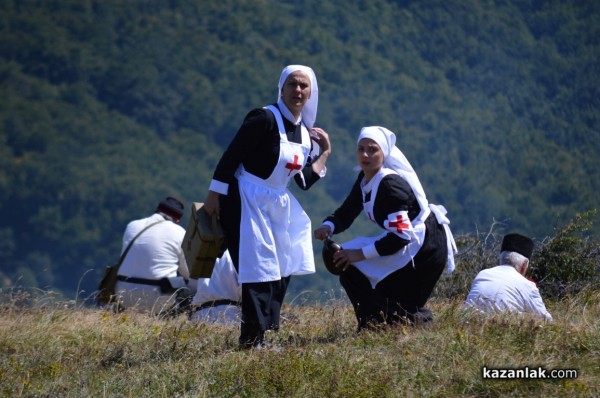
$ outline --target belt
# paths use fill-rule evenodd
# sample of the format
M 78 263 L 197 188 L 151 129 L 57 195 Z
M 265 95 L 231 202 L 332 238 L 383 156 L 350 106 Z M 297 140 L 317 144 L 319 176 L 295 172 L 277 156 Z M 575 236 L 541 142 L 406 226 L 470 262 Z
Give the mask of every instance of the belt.
M 199 305 L 195 305 L 194 308 L 195 311 L 203 310 L 204 309 L 218 306 L 223 305 L 227 305 L 240 306 L 240 302 L 228 299 L 219 299 L 221 300 L 217 300 L 205 302 Z
M 162 293 L 168 294 L 172 293 L 177 290 L 172 287 L 168 278 L 163 278 L 158 280 L 141 278 L 135 277 L 130 277 L 122 275 L 117 275 L 117 279 L 124 282 L 138 284 L 154 286 L 159 286 Z
M 118 275 L 117 278 L 118 280 L 130 283 L 149 285 L 159 286 L 163 283 L 162 280 L 155 280 L 142 278 L 134 277 L 130 277 L 122 275 Z

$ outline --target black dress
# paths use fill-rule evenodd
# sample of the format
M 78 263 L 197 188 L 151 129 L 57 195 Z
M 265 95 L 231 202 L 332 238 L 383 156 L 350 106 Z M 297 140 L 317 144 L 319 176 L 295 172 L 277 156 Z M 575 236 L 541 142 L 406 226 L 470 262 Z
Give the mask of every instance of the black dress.
M 366 276 L 355 266 L 350 267 L 340 275 L 340 281 L 352 303 L 360 328 L 368 327 L 373 324 L 388 323 L 430 321 L 432 316 L 424 307 L 443 271 L 447 263 L 448 255 L 446 234 L 443 225 L 439 224 L 432 212 L 425 221 L 425 238 L 422 246 L 412 260 L 377 283 L 374 289 Z M 373 217 L 375 222 L 384 229 L 384 222 L 390 214 L 400 211 L 407 211 L 410 220 L 414 220 L 422 210 L 409 184 L 399 175 L 393 173 L 385 176 L 379 184 L 373 206 Z M 351 191 L 340 207 L 325 220 L 334 223 L 336 234 L 345 231 L 363 210 L 363 195 L 360 185 L 364 175 L 361 171 Z M 410 242 L 397 234 L 390 232 L 374 243 L 379 256 L 393 255 Z
M 227 149 L 222 156 L 214 172 L 213 179 L 229 185 L 227 195 L 220 195 L 220 220 L 228 241 L 228 246 L 234 266 L 239 272 L 240 223 L 242 207 L 238 183 L 235 174 L 241 164 L 248 173 L 263 179 L 269 178 L 277 164 L 280 153 L 280 134 L 277 122 L 272 112 L 264 109 L 254 109 L 249 113 Z M 242 283 L 242 320 L 240 342 L 241 347 L 250 347 L 262 344 L 265 330 L 278 330 L 280 321 L 280 311 L 291 277 L 284 277 L 277 281 L 249 283 Z M 312 169 L 310 156 L 302 172 L 304 182 L 298 174 L 294 178 L 297 184 L 303 191 L 308 189 L 321 178 Z M 289 142 L 301 143 L 300 125 L 295 125 L 283 117 L 283 122 Z

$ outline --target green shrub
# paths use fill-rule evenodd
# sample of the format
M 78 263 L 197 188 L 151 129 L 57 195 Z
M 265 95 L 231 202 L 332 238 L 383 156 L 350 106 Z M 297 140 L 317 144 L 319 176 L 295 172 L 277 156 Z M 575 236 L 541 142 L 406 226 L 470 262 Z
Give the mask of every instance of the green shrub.
M 586 287 L 597 288 L 600 280 L 600 241 L 583 234 L 591 228 L 596 211 L 592 210 L 577 215 L 564 226 L 556 228 L 554 236 L 535 241 L 535 248 L 527 275 L 537 283 L 543 298 L 560 298 L 578 293 Z M 488 232 L 479 232 L 469 235 L 455 237 L 459 253 L 455 256 L 456 268 L 453 274 L 441 278 L 434 291 L 434 296 L 447 298 L 458 297 L 466 297 L 470 289 L 471 283 L 479 271 L 497 265 L 504 231 L 500 232 L 494 231 L 500 223 L 494 223 Z
M 555 237 L 548 238 L 536 246 L 536 250 L 529 271 L 533 279 L 537 281 L 542 297 L 560 298 L 576 294 L 587 286 L 597 287 L 600 280 L 600 242 L 592 239 L 584 234 L 593 224 L 592 220 L 596 213 L 596 209 L 576 215 L 567 225 L 556 229 Z

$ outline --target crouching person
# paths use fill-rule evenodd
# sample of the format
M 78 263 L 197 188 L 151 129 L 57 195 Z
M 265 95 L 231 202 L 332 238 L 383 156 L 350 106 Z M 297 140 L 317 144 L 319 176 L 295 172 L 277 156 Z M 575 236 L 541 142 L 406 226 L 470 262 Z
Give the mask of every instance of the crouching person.
M 529 238 L 519 234 L 513 233 L 504 236 L 499 257 L 499 265 L 480 271 L 474 280 L 470 291 L 466 299 L 465 307 L 476 309 L 482 312 L 490 313 L 497 312 L 530 313 L 552 321 L 552 315 L 547 311 L 536 284 L 525 277 L 534 248 L 534 242 Z
M 154 213 L 148 217 L 132 221 L 127 225 L 123 238 L 123 250 L 129 249 L 119 269 L 115 291 L 121 308 L 139 310 L 156 315 L 175 314 L 184 311 L 195 291 L 188 286 L 189 273 L 188 268 L 181 246 L 185 233 L 184 228 L 179 225 L 185 205 L 178 199 L 173 197 L 168 197 L 159 203 Z
M 432 313 L 424 306 L 447 265 L 450 273 L 454 268 L 454 258 L 455 246 L 444 207 L 429 204 L 418 177 L 409 162 L 397 147 L 395 134 L 384 127 L 373 126 L 362 128 L 357 141 L 356 157 L 360 172 L 349 194 L 340 207 L 324 220 L 323 225 L 314 231 L 315 239 L 324 240 L 349 228 L 361 211 L 384 231 L 379 236 L 359 237 L 341 244 L 342 249 L 333 253 L 333 260 L 340 273 L 340 280 L 353 306 L 358 323 L 358 329 L 377 327 L 384 324 L 420 324 L 432 321 Z

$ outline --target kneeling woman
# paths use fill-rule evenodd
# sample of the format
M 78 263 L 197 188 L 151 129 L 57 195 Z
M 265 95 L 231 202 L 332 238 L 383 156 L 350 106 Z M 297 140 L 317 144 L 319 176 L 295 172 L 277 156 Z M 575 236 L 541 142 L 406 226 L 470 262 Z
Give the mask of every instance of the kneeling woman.
M 407 159 L 395 145 L 396 135 L 384 127 L 373 126 L 362 129 L 357 142 L 357 160 L 361 171 L 350 193 L 341 206 L 314 231 L 315 238 L 321 240 L 347 230 L 363 209 L 369 219 L 386 231 L 377 237 L 359 237 L 341 245 L 343 249 L 334 254 L 334 265 L 342 270 L 340 281 L 353 305 L 360 329 L 383 324 L 405 323 L 410 324 L 432 321 L 432 314 L 424 307 L 434 287 L 447 265 L 447 272 L 454 270 L 454 258 L 455 246 L 444 207 L 429 204 L 418 177 Z

